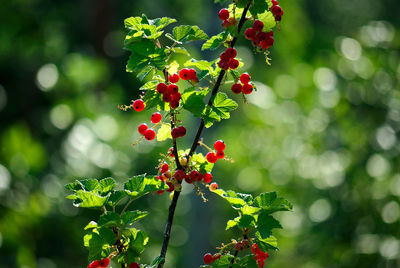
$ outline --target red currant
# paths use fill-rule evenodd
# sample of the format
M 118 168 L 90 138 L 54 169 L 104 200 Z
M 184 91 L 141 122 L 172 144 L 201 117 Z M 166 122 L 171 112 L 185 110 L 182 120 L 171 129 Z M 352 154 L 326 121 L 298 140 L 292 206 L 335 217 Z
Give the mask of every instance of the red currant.
M 179 72 L 179 75 L 182 80 L 188 80 L 189 78 L 189 69 L 185 68 L 183 70 L 182 68 Z
M 213 256 L 209 253 L 208 253 L 204 255 L 203 260 L 204 258 L 204 263 L 207 264 L 211 264 L 214 260 Z
M 166 183 L 169 187 L 170 188 L 165 191 L 170 192 L 174 191 L 174 185 L 170 182 L 166 182 Z
M 242 91 L 244 94 L 248 94 L 252 93 L 253 89 L 253 86 L 250 84 L 245 84 L 244 86 L 243 84 Z
M 158 112 L 154 113 L 151 117 L 151 122 L 155 124 L 160 122 L 162 118 L 162 115 Z
M 272 5 L 278 5 L 279 4 L 278 1 L 274 0 L 270 1 L 272 2 Z
M 183 172 L 185 171 L 180 170 L 176 170 L 174 174 L 174 178 L 178 180 L 178 181 L 182 181 L 185 177 L 187 175 Z
M 247 28 L 244 33 L 246 39 L 252 40 L 256 35 L 256 33 L 255 29 L 251 28 Z
M 144 135 L 147 140 L 152 140 L 154 139 L 156 135 L 154 131 L 155 130 L 149 129 L 146 130 Z
M 242 85 L 238 83 L 234 84 L 233 84 L 231 88 L 232 92 L 236 94 L 238 94 L 242 92 Z
M 256 36 L 256 37 L 260 42 L 265 40 L 268 36 L 268 34 L 264 32 L 259 32 Z
M 250 82 L 250 78 L 251 79 L 249 74 L 248 73 L 244 73 L 240 75 L 240 82 L 243 84 L 248 84 Z
M 189 176 L 187 176 L 186 175 L 185 180 L 188 184 L 194 183 L 193 182 Z
M 171 130 L 171 134 L 172 138 L 176 138 L 175 139 L 181 136 L 179 136 L 179 132 L 178 128 L 174 128 Z
M 140 268 L 140 264 L 139 264 L 135 262 L 133 264 L 132 262 L 129 266 L 129 268 Z
M 144 107 L 145 109 L 145 105 L 143 101 L 144 100 L 139 99 L 137 100 L 135 100 L 133 104 L 133 109 L 138 112 L 143 111 Z
M 218 189 L 218 184 L 214 182 L 215 183 L 211 183 L 209 189 L 212 191 L 214 191 Z
M 264 50 L 269 48 L 270 47 L 274 44 L 274 40 L 272 36 L 267 37 L 264 41 L 260 42 L 260 44 L 259 44 Z
M 96 268 L 100 267 L 100 261 L 96 261 L 98 260 L 91 262 L 88 267 L 89 268 Z
M 235 58 L 237 56 L 237 52 L 236 49 L 230 47 L 226 49 L 225 53 L 228 55 L 229 55 L 230 58 Z
M 222 20 L 227 20 L 229 18 L 230 14 L 228 10 L 229 9 L 221 9 L 219 12 L 219 18 Z
M 214 149 L 218 151 L 222 151 L 225 150 L 226 146 L 224 142 L 225 141 L 219 140 L 217 140 L 214 144 Z
M 232 58 L 232 60 L 231 58 L 228 64 L 230 69 L 234 69 L 238 68 L 239 64 L 239 61 L 236 59 Z
M 147 124 L 143 123 L 144 124 L 139 125 L 138 130 L 141 135 L 144 135 L 146 130 L 148 129 L 148 128 Z
M 179 90 L 177 85 L 173 84 L 169 84 L 171 85 L 168 85 L 167 90 L 166 92 L 171 95 L 178 93 L 178 89 Z
M 161 94 L 165 93 L 167 89 L 167 85 L 164 83 L 159 83 L 156 88 L 157 92 Z
M 262 31 L 263 27 L 264 27 L 264 23 L 263 22 L 259 20 L 255 20 L 253 24 L 252 28 L 258 32 L 258 31 Z
M 214 152 L 209 152 L 206 156 L 207 161 L 210 163 L 215 163 L 217 160 L 218 159 Z
M 193 69 L 189 69 L 188 72 L 188 79 L 191 80 L 196 80 L 197 76 L 196 71 Z
M 163 163 L 161 166 L 160 171 L 160 173 L 164 173 L 168 171 L 169 169 L 169 165 L 167 163 Z
M 166 93 L 164 93 L 162 97 L 162 99 L 165 103 L 169 103 L 170 102 L 172 98 L 170 94 Z
M 227 21 L 229 25 L 228 27 L 231 26 L 233 26 L 237 24 L 237 20 L 235 18 L 231 17 L 230 19 L 229 17 Z
M 220 259 L 221 258 L 221 254 L 219 253 L 215 253 L 213 256 L 214 260 Z
M 180 79 L 179 75 L 175 73 L 175 74 L 168 76 L 168 79 L 170 83 L 172 83 L 176 84 L 179 80 Z
M 212 180 L 212 174 L 210 173 L 206 173 L 203 175 L 203 179 L 205 183 L 210 183 Z
M 229 62 L 230 58 L 230 55 L 228 53 L 224 52 L 222 53 L 221 53 L 219 57 L 221 60 L 221 61 L 225 62 Z
M 107 256 L 107 258 L 100 260 L 100 267 L 103 268 L 107 267 L 109 265 L 110 261 L 110 260 Z
M 275 17 L 279 16 L 279 17 L 283 16 L 283 12 L 282 8 L 278 5 L 273 5 L 275 6 L 272 6 L 270 10 L 271 10 L 271 11 Z
M 181 97 L 181 95 L 178 91 L 175 95 L 174 93 L 171 97 L 173 101 L 174 100 L 180 101 Z
M 179 137 L 181 137 L 185 136 L 186 132 L 186 128 L 182 126 L 180 126 L 176 129 L 178 130 Z
M 218 159 L 223 159 L 224 157 L 224 152 L 222 151 L 217 151 L 216 155 Z
M 179 100 L 171 100 L 170 103 L 170 108 L 172 109 L 176 109 L 179 105 Z
M 200 173 L 196 170 L 194 170 L 190 172 L 189 177 L 194 181 L 196 181 L 201 180 L 201 176 L 202 177 Z

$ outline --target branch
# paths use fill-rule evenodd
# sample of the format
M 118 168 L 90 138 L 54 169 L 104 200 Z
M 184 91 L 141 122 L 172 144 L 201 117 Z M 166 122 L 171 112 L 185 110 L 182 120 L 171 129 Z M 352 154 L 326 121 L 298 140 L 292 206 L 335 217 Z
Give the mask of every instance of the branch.
M 222 82 L 222 80 L 226 72 L 225 70 L 221 70 L 214 86 L 209 100 L 207 105 L 212 108 L 212 103 L 215 97 L 218 92 Z M 238 26 L 238 36 L 234 37 L 230 43 L 230 47 L 234 47 L 238 39 L 238 37 L 245 22 L 247 12 L 251 4 L 251 0 L 244 9 L 240 20 Z M 200 137 L 205 125 L 204 120 L 205 119 L 201 118 L 201 121 L 196 135 L 191 147 L 189 154 L 189 156 L 192 156 L 196 149 L 197 148 Z

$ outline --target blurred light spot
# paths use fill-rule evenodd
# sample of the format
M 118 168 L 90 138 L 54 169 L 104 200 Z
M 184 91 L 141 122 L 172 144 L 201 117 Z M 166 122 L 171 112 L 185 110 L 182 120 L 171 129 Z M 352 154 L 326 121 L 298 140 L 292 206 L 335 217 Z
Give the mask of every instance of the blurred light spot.
M 253 104 L 261 108 L 266 109 L 270 108 L 275 104 L 276 98 L 275 93 L 271 90 L 272 89 L 264 84 L 257 82 L 255 82 L 255 86 L 257 87 L 257 91 L 252 93 L 253 94 L 248 95 L 248 101 Z
M 373 84 L 376 89 L 381 93 L 384 94 L 393 89 L 393 83 L 391 75 L 386 72 L 386 71 L 381 70 L 377 72 L 373 80 Z
M 262 176 L 260 172 L 257 169 L 249 167 L 245 167 L 247 168 L 242 169 L 238 175 L 237 180 L 237 186 L 243 190 L 251 192 L 257 190 L 262 184 Z
M 330 91 L 321 91 L 319 94 L 319 100 L 323 107 L 324 106 L 326 108 L 331 108 L 335 107 L 338 103 L 340 99 L 340 95 L 338 91 L 337 90 L 334 90 Z
M 396 195 L 400 197 L 400 174 L 396 174 L 396 176 L 395 174 L 391 180 L 390 189 L 391 190 L 392 194 Z
M 108 56 L 112 57 L 116 57 L 120 56 L 124 54 L 124 50 L 122 48 L 121 44 L 123 44 L 124 40 L 124 33 L 121 31 L 112 31 L 114 32 L 109 32 L 104 39 L 103 43 L 104 51 Z
M 68 127 L 72 122 L 73 118 L 73 114 L 72 111 L 68 105 L 62 104 L 60 104 L 56 106 L 50 111 L 50 120 L 52 124 L 56 127 L 60 129 L 64 129 Z
M 57 68 L 54 64 L 49 63 L 42 66 L 39 70 L 36 76 L 36 80 L 39 87 L 42 91 L 48 91 L 52 89 L 54 87 L 58 80 L 59 76 Z
M 300 233 L 303 223 L 303 214 L 301 213 L 296 209 L 296 213 L 286 213 L 281 216 L 280 220 L 284 229 L 289 231 L 295 234 Z
M 173 225 L 171 231 L 171 241 L 170 239 L 171 245 L 178 247 L 183 245 L 187 243 L 189 235 L 188 234 L 187 230 L 183 227 L 179 225 Z
M 337 81 L 336 75 L 335 74 L 331 69 L 322 67 L 323 68 L 318 68 L 314 73 L 313 79 L 318 88 L 324 91 L 327 91 L 332 90 L 336 87 Z
M 381 212 L 381 214 L 382 218 L 385 223 L 393 223 L 397 221 L 400 215 L 400 208 L 397 202 L 393 201 L 391 201 L 384 206 Z
M 376 139 L 380 147 L 385 150 L 391 149 L 395 144 L 396 142 L 396 137 L 395 132 L 390 126 L 386 125 L 379 128 L 376 132 Z
M 57 267 L 55 263 L 51 260 L 47 258 L 40 258 L 39 260 L 38 258 L 37 264 L 37 268 L 55 268 Z
M 384 257 L 388 259 L 395 259 L 400 256 L 400 241 L 393 237 L 389 237 L 382 241 L 379 248 L 379 250 L 380 254 Z
M 300 157 L 304 149 L 304 145 L 302 140 L 301 137 L 300 137 L 296 135 L 290 135 L 286 137 L 283 142 L 283 152 L 287 158 L 295 158 Z
M 250 69 L 252 66 L 254 62 L 254 53 L 246 46 L 239 46 L 236 48 L 237 50 L 238 55 L 240 55 L 241 60 L 246 63 L 243 67 L 244 70 Z
M 387 159 L 378 154 L 373 154 L 368 160 L 366 166 L 367 172 L 371 177 L 375 177 L 376 178 L 384 176 L 388 174 L 391 168 L 390 164 Z
M 313 203 L 309 209 L 309 216 L 312 221 L 317 222 L 322 222 L 329 218 L 329 217 L 331 214 L 331 206 L 329 202 L 325 199 L 319 199 Z
M 100 117 L 96 119 L 94 126 L 94 130 L 97 136 L 106 141 L 109 141 L 115 138 L 118 133 L 118 125 L 115 119 L 112 117 L 108 115 L 101 115 Z
M 337 65 L 338 73 L 343 77 L 348 80 L 350 80 L 354 79 L 356 75 L 354 71 L 353 70 L 353 66 L 350 61 L 343 58 L 340 58 Z
M 89 157 L 92 162 L 98 166 L 102 168 L 110 168 L 115 162 L 115 156 L 113 150 L 109 145 L 102 143 L 98 143 L 91 147 L 89 154 Z
M 310 113 L 307 119 L 307 124 L 308 128 L 314 132 L 320 132 L 324 131 L 329 123 L 329 117 L 327 113 L 324 110 L 320 109 L 313 109 Z
M 366 79 L 370 79 L 373 75 L 375 70 L 374 71 L 374 67 L 370 59 L 366 57 L 361 57 L 360 59 L 355 62 L 354 63 L 354 69 L 357 74 L 362 78 L 368 80 Z
M 62 186 L 60 182 L 58 177 L 54 175 L 50 174 L 46 176 L 45 176 L 42 181 L 41 184 L 42 191 L 43 191 L 45 195 L 51 198 L 58 198 L 60 195 L 60 191 L 61 193 Z
M 358 237 L 356 243 L 356 250 L 358 253 L 365 254 L 372 254 L 378 251 L 379 238 L 378 235 L 370 234 L 363 234 Z
M 0 111 L 2 111 L 5 107 L 7 103 L 7 94 L 3 86 L 1 84 L 0 86 Z
M 343 38 L 341 42 L 340 48 L 343 55 L 345 57 L 350 60 L 352 60 L 354 61 L 359 59 L 361 55 L 362 51 L 361 45 L 360 44 L 357 40 L 350 38 Z
M 276 91 L 280 97 L 289 99 L 293 98 L 297 95 L 298 89 L 298 84 L 296 79 L 289 75 L 284 74 L 286 75 L 280 75 L 275 79 L 274 83 L 274 87 Z
M 318 165 L 318 158 L 314 156 L 310 155 L 302 155 L 302 156 L 299 160 L 298 168 L 297 171 L 300 176 L 306 179 L 318 178 L 317 177 L 319 172 Z
M 381 44 L 382 43 L 388 43 L 392 41 L 394 37 L 395 33 L 395 29 L 394 28 L 390 23 L 383 21 L 372 21 L 374 22 L 370 22 L 367 26 L 363 26 L 361 29 L 361 39 L 365 45 L 370 46 L 377 46 Z
M 0 165 L 0 192 L 1 192 L 8 189 L 11 181 L 11 176 L 7 168 L 2 165 Z
M 292 175 L 292 168 L 288 161 L 277 161 L 270 167 L 269 172 L 270 172 L 269 177 L 272 182 L 277 185 L 283 185 L 287 184 L 290 180 Z

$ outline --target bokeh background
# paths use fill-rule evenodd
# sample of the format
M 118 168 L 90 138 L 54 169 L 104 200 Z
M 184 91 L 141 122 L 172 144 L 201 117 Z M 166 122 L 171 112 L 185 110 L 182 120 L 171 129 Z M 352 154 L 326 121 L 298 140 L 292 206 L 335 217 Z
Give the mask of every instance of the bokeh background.
M 226 120 L 204 132 L 205 141 L 211 144 L 217 139 L 224 139 L 227 145 L 227 155 L 236 162 L 219 162 L 214 171 L 214 177 L 222 188 L 257 194 L 266 191 L 277 191 L 294 203 L 295 212 L 278 214 L 284 229 L 275 233 L 280 243 L 280 251 L 269 258 L 266 267 L 400 267 L 400 172 L 399 168 L 400 94 L 400 6 L 397 0 L 318 1 L 306 0 L 280 0 L 285 13 L 275 45 L 271 50 L 272 66 L 267 66 L 260 55 L 254 56 L 247 40 L 239 42 L 239 54 L 247 63 L 246 69 L 257 83 L 258 91 L 250 96 L 248 106 L 239 97 L 240 108 L 232 114 L 232 120 Z M 124 72 L 129 53 L 122 50 L 124 33 L 123 18 L 146 13 L 150 18 L 168 16 L 176 18 L 183 24 L 197 24 L 210 35 L 222 30 L 216 14 L 221 7 L 208 0 L 148 0 L 144 1 L 98 0 L 67 1 L 57 0 L 1 0 L 0 22 L 0 267 L 46 268 L 87 266 L 87 253 L 82 241 L 84 226 L 99 215 L 97 211 L 74 208 L 62 186 L 76 178 L 98 178 L 110 176 L 122 182 L 132 175 L 153 171 L 158 155 L 169 147 L 169 143 L 144 142 L 137 146 L 131 146 L 138 136 L 136 128 L 139 123 L 149 121 L 150 113 L 121 112 L 116 105 L 126 104 L 137 97 L 140 84 L 133 74 Z M 202 261 L 202 255 L 238 234 L 224 231 L 225 223 L 234 213 L 225 201 L 208 194 L 209 202 L 205 203 L 186 185 L 178 205 L 166 267 L 197 267 Z M 134 203 L 135 208 L 150 210 L 151 214 L 139 224 L 149 233 L 151 240 L 142 260 L 148 264 L 159 252 L 169 202 L 167 195 L 148 197 Z M 192 131 L 199 122 L 188 115 L 184 122 Z M 202 58 L 198 43 L 188 47 L 196 58 Z M 190 131 L 179 147 L 188 146 L 195 133 Z M 218 52 L 203 55 L 209 59 L 216 57 Z

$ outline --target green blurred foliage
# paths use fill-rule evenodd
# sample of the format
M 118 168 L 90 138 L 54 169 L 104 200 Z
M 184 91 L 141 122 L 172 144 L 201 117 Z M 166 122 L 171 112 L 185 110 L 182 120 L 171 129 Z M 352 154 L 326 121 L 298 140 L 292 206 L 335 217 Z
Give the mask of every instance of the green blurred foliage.
M 267 66 L 262 58 L 253 54 L 248 40 L 239 41 L 239 56 L 248 64 L 244 67 L 256 82 L 258 91 L 250 96 L 247 105 L 239 97 L 240 108 L 231 114 L 231 120 L 225 120 L 204 132 L 205 142 L 211 143 L 222 138 L 227 144 L 226 154 L 235 161 L 219 163 L 214 170 L 214 179 L 225 189 L 255 193 L 277 190 L 294 204 L 294 213 L 282 213 L 280 219 L 284 229 L 279 231 L 280 251 L 268 258 L 267 267 L 400 267 L 400 181 L 399 158 L 400 103 L 399 6 L 396 0 L 322 1 L 281 1 L 285 14 L 271 52 L 272 66 Z M 216 15 L 220 7 L 211 1 L 156 0 L 142 1 L 73 1 L 15 0 L 2 2 L 0 41 L 0 267 L 86 267 L 88 254 L 83 245 L 83 226 L 99 216 L 96 211 L 74 208 L 66 198 L 63 185 L 77 178 L 97 178 L 111 176 L 122 182 L 131 176 L 152 171 L 157 164 L 158 155 L 169 148 L 168 142 L 144 142 L 136 146 L 130 146 L 138 137 L 136 128 L 139 123 L 149 121 L 150 113 L 121 112 L 117 107 L 137 97 L 140 85 L 134 75 L 124 72 L 128 55 L 123 50 L 123 18 L 145 13 L 151 18 L 162 16 L 175 17 L 181 24 L 197 24 L 211 36 L 222 30 Z M 225 231 L 225 221 L 234 215 L 228 204 L 212 196 L 206 204 L 187 186 L 178 205 L 166 267 L 197 267 L 202 261 L 202 255 L 238 234 Z M 168 195 L 147 197 L 134 203 L 137 209 L 149 210 L 150 214 L 136 227 L 145 229 L 150 235 L 149 247 L 144 251 L 144 260 L 148 263 L 159 254 L 168 205 Z M 198 60 L 202 57 L 199 44 L 188 47 Z M 195 129 L 197 121 L 188 115 L 184 121 L 189 129 Z M 190 132 L 179 147 L 188 146 L 195 133 Z M 204 56 L 210 60 L 218 55 L 208 51 Z

